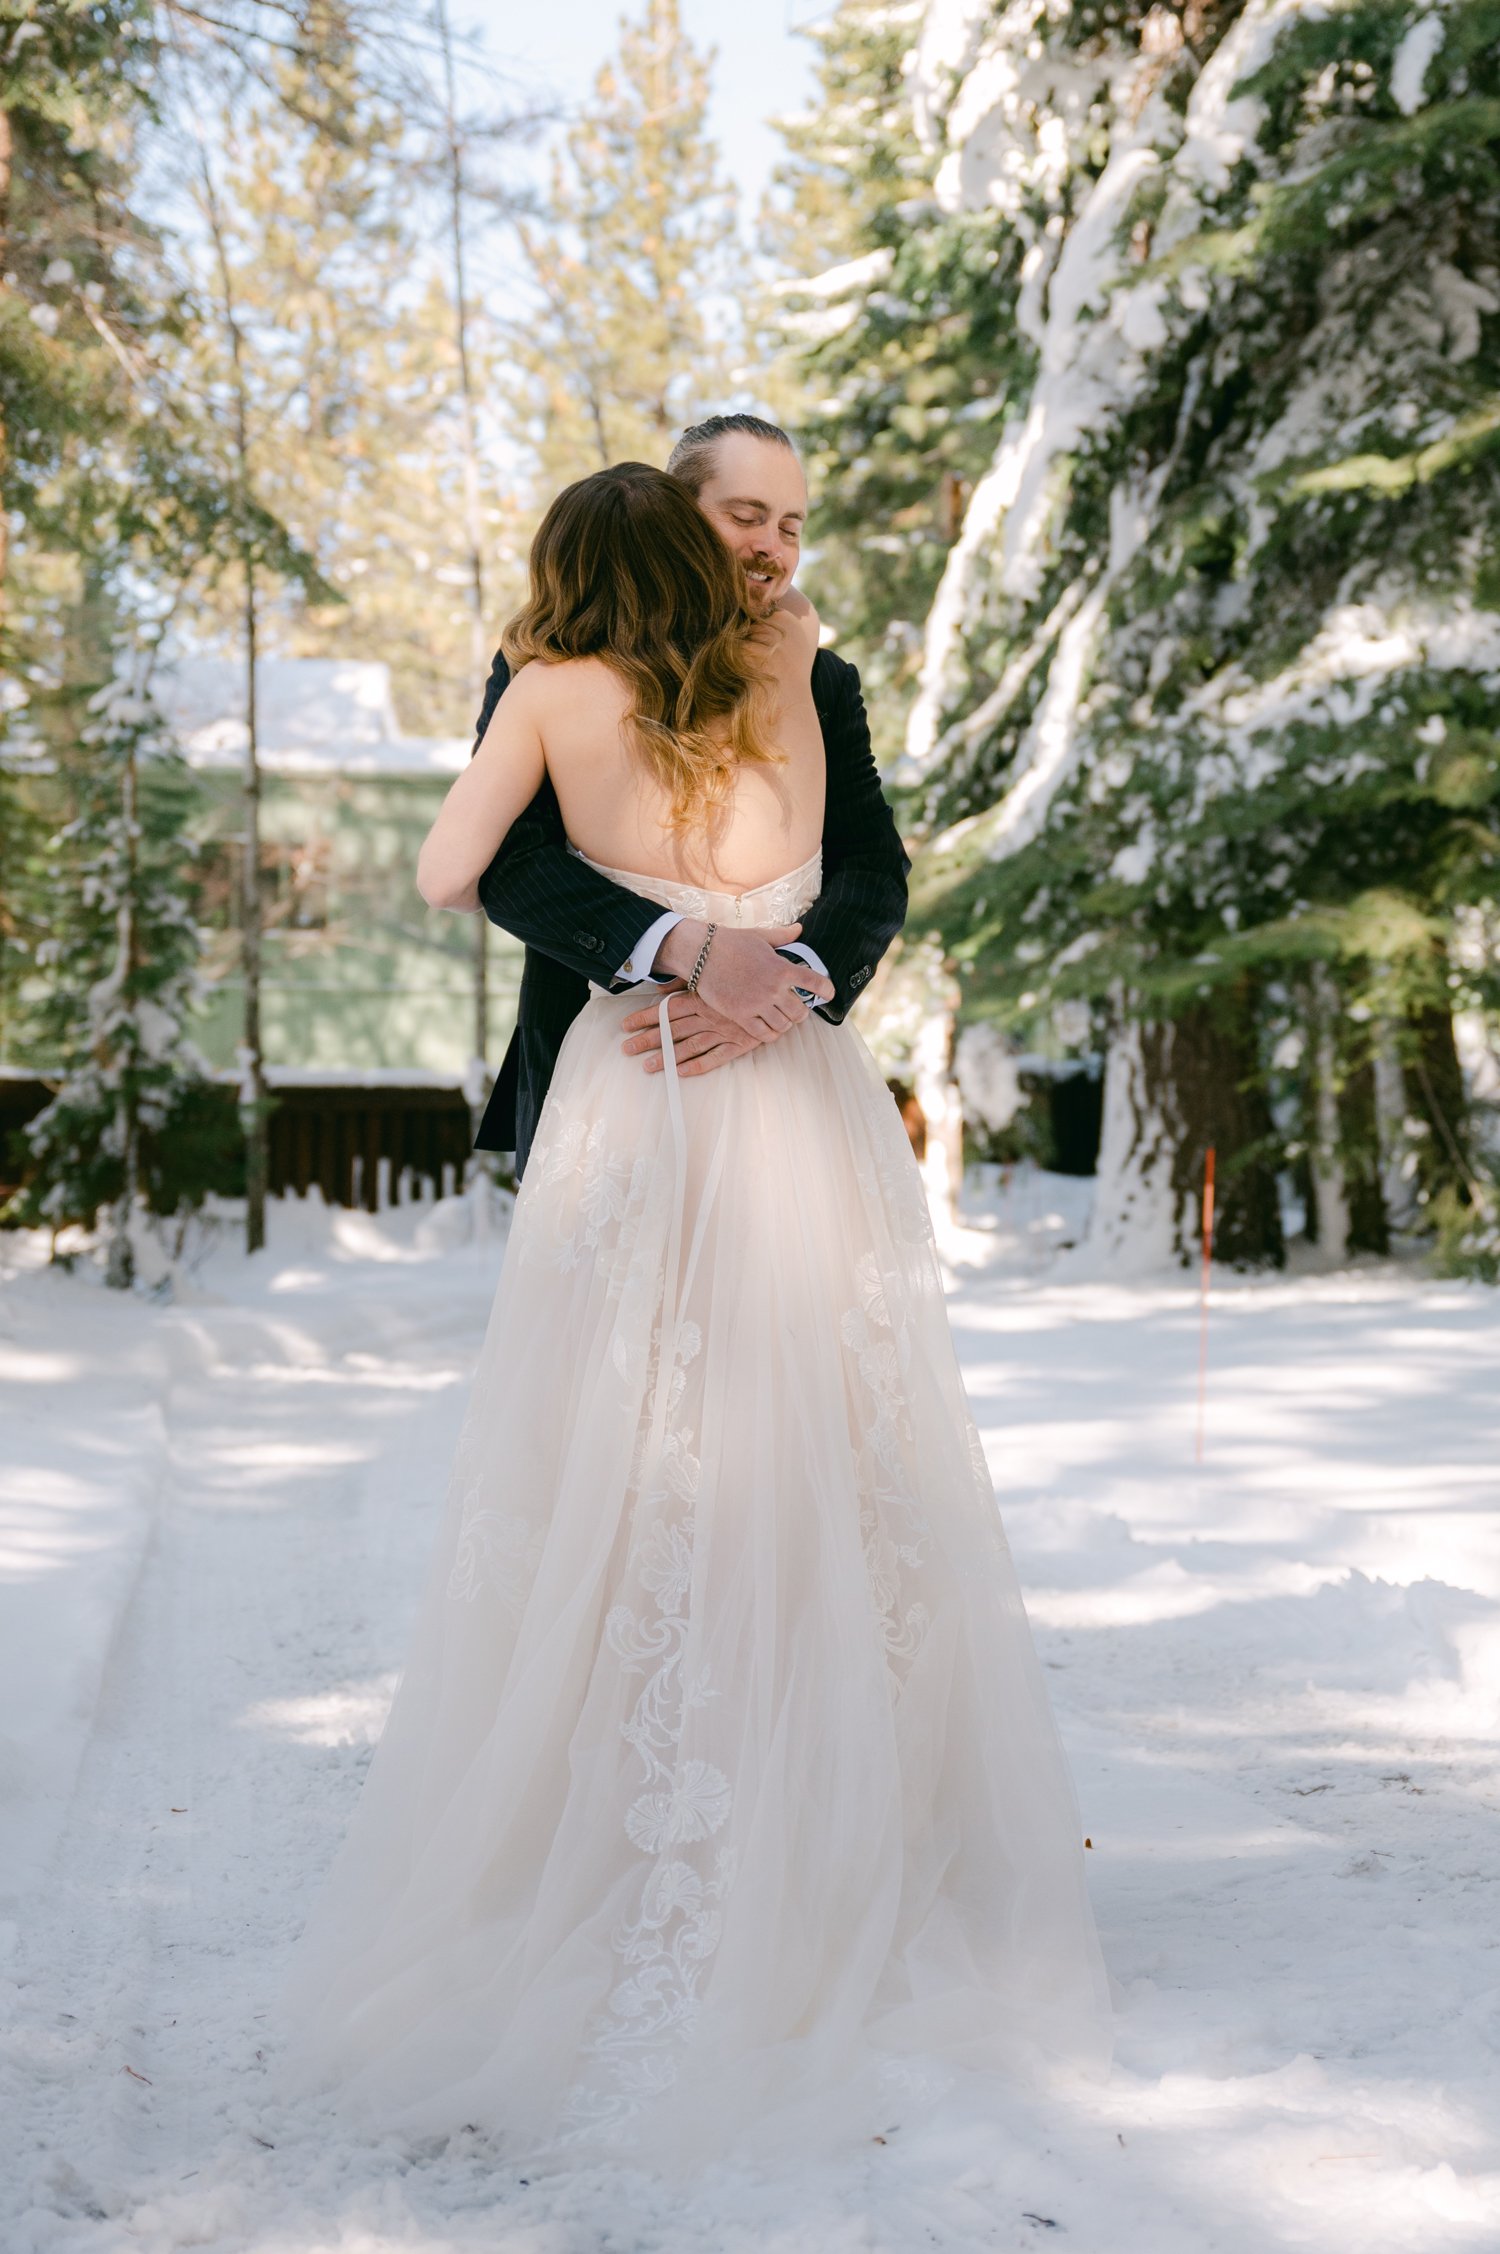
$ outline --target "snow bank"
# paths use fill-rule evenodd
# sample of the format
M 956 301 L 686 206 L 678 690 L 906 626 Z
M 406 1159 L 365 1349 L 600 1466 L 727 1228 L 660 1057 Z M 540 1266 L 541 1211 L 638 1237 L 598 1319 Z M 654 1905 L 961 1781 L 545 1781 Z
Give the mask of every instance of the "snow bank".
M 413 1210 L 372 1218 L 276 1206 L 269 1255 L 248 1263 L 221 1240 L 170 1307 L 27 1266 L 10 1239 L 0 1292 L 0 1415 L 30 1438 L 26 1477 L 6 1466 L 30 1600 L 30 1656 L 0 1640 L 5 1715 L 69 1671 L 75 1790 L 40 1883 L 27 1884 L 0 2011 L 0 2240 L 8 2254 L 597 2254 L 968 2254 L 1054 2243 L 1082 2254 L 1248 2254 L 1358 2246 L 1377 2254 L 1472 2254 L 1500 2243 L 1500 1959 L 1491 1904 L 1500 1788 L 1500 1295 L 1368 1265 L 1320 1278 L 1216 1282 L 1211 1319 L 1206 1463 L 1193 1464 L 1198 1311 L 1191 1281 L 1070 1282 L 1092 1185 L 1014 1168 L 974 1179 L 950 1251 L 954 1332 L 1079 1786 L 1091 1874 L 1121 2012 L 1116 2069 L 1106 2088 L 957 2095 L 931 2127 L 806 2167 L 715 2172 L 679 2186 L 621 2170 L 519 2180 L 474 2137 L 358 2144 L 312 2109 L 267 2104 L 268 2001 L 318 1875 L 342 1831 L 391 1693 L 499 1260 L 493 1217 Z M 89 1602 L 72 1572 L 86 1555 L 116 1595 Z
M 96 1256 L 79 1252 L 72 1272 L 48 1265 L 45 1233 L 0 1232 L 0 1425 L 6 1439 L 0 1481 L 0 1960 L 26 1902 L 45 1878 L 152 1531 L 191 1473 L 174 1455 L 174 1432 L 188 1401 L 216 1364 L 202 1309 L 344 1300 L 361 1278 L 372 1295 L 390 1290 L 389 1270 L 471 1261 L 488 1277 L 500 1257 L 511 1200 L 482 1186 L 466 1196 L 372 1215 L 324 1206 L 319 1196 L 269 1200 L 267 1253 L 251 1263 L 242 1254 L 243 1209 L 234 1201 L 213 1201 L 175 1277 L 175 1306 L 104 1290 Z M 164 1269 L 159 1240 L 142 1234 L 139 1271 L 150 1278 Z
M 23 1900 L 42 1883 L 74 1788 L 82 1747 L 96 1711 L 114 1633 L 136 1578 L 165 1469 L 166 1435 L 162 1412 L 168 1365 L 151 1332 L 122 1338 L 117 1311 L 61 1276 L 32 1278 L 22 1294 L 11 1275 L 0 1296 L 0 1398 L 4 1398 L 4 1470 L 0 1493 L 0 1958 Z

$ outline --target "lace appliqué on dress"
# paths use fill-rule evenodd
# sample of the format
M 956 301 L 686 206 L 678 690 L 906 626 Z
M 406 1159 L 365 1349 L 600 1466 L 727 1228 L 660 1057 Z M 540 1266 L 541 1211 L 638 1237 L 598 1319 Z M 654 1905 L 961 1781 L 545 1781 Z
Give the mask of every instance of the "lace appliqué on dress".
M 494 1595 L 508 1613 L 519 1619 L 542 1555 L 543 1530 L 525 1515 L 496 1509 L 482 1501 L 489 1481 L 470 1489 L 465 1497 L 454 1558 L 447 1585 L 447 1596 L 455 1602 L 472 1602 L 484 1591 Z
M 594 861 L 571 843 L 568 850 L 600 873 L 681 915 L 748 927 L 771 927 L 800 920 L 819 895 L 822 876 L 821 847 L 802 867 L 770 882 L 738 893 L 691 885 Z
M 701 1978 L 718 1945 L 723 1920 L 719 1906 L 733 1882 L 736 1858 L 728 1846 L 710 1847 L 729 1819 L 733 1798 L 730 1780 L 715 1763 L 681 1752 L 686 1716 L 719 1695 L 706 1670 L 686 1671 L 699 1466 L 688 1427 L 669 1422 L 650 1490 L 639 1495 L 637 1523 L 650 1522 L 633 1558 L 639 1603 L 616 1603 L 605 1619 L 604 1641 L 626 1672 L 647 1678 L 620 1731 L 641 1762 L 642 1786 L 625 1809 L 624 1828 L 630 1843 L 652 1861 L 644 1874 L 637 1912 L 620 1923 L 612 1938 L 621 1973 L 583 2052 L 588 2065 L 566 2106 L 564 2142 L 600 2137 L 616 2142 L 641 2105 L 673 2088 L 679 2073 L 678 2047 L 696 2024 Z M 668 1399 L 668 1420 L 686 1392 L 687 1366 L 702 1348 L 698 1325 L 685 1322 L 679 1331 Z
M 925 1638 L 930 1616 L 926 1603 L 907 1595 L 906 1576 L 919 1570 L 928 1554 L 925 1521 L 907 1472 L 906 1451 L 913 1439 L 903 1396 L 907 1342 L 891 1323 L 886 1293 L 875 1257 L 866 1253 L 855 1268 L 861 1300 L 840 1319 L 841 1339 L 853 1355 L 865 1399 L 859 1429 L 857 1464 L 861 1498 L 860 1525 L 877 1642 L 887 1664 L 893 1701 L 899 1699 L 908 1671 Z
M 650 1162 L 644 1155 L 610 1147 L 606 1121 L 570 1119 L 553 1140 L 535 1151 L 533 1161 L 557 1224 L 548 1244 L 549 1264 L 564 1273 L 595 1257 L 602 1245 L 609 1244 L 618 1261 L 621 1252 L 628 1259 L 634 1232 L 627 1228 L 628 1216 L 639 1213 Z

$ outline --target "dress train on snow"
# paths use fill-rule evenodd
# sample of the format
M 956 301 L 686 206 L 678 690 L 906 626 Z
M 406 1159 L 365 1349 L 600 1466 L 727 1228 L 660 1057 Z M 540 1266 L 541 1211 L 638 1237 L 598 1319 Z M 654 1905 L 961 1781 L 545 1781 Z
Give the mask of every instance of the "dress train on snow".
M 366 2127 L 439 2131 L 477 2123 L 515 2159 L 613 2155 L 672 2163 L 755 2143 L 816 2143 L 881 2127 L 963 2068 L 1030 2076 L 1049 2061 L 1100 2066 L 1109 2047 L 1107 1987 L 1086 1894 L 1078 1813 L 951 1339 L 924 1190 L 898 1111 L 855 1027 L 809 1021 L 728 1068 L 685 1082 L 622 1055 L 620 1020 L 639 998 L 595 993 L 566 1036 L 521 1191 L 443 1518 L 396 1698 L 344 1843 L 292 1963 L 286 2088 L 325 2088 Z M 819 861 L 737 897 L 621 873 L 636 891 L 724 923 L 776 925 L 803 914 L 818 889 Z

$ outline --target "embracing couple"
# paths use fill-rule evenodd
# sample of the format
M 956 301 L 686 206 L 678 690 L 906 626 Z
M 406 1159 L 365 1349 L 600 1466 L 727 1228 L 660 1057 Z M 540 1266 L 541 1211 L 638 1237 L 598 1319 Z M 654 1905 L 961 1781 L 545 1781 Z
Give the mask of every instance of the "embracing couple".
M 904 918 L 906 861 L 874 767 L 856 672 L 820 644 L 816 614 L 792 585 L 807 502 L 796 450 L 774 425 L 730 415 L 687 431 L 665 472 L 625 463 L 566 489 L 538 528 L 527 604 L 504 631 L 472 761 L 443 804 L 418 865 L 431 904 L 486 912 L 527 943 L 519 1023 L 479 1139 L 515 1151 L 522 1182 L 444 1513 L 397 1694 L 346 1840 L 293 1961 L 287 2077 L 372 2129 L 482 2130 L 506 2159 L 535 2165 L 614 2156 L 672 2167 L 735 2150 L 809 2149 L 889 2130 L 972 2073 L 1012 2076 L 1105 2056 L 1108 2009 L 1071 1788 L 956 1359 L 922 1185 L 898 1111 L 847 1012 Z

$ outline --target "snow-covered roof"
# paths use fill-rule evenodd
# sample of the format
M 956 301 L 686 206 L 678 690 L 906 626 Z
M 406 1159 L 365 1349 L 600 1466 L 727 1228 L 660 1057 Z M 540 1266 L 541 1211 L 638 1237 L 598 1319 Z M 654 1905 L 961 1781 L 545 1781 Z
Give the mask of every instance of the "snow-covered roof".
M 282 773 L 441 777 L 462 771 L 471 751 L 468 737 L 406 737 L 399 728 L 391 696 L 389 667 L 382 661 L 315 658 L 265 658 L 256 663 L 257 727 L 261 763 L 268 771 Z M 246 743 L 244 668 L 231 658 L 186 658 L 153 676 L 153 692 L 192 766 L 205 769 L 239 767 Z

